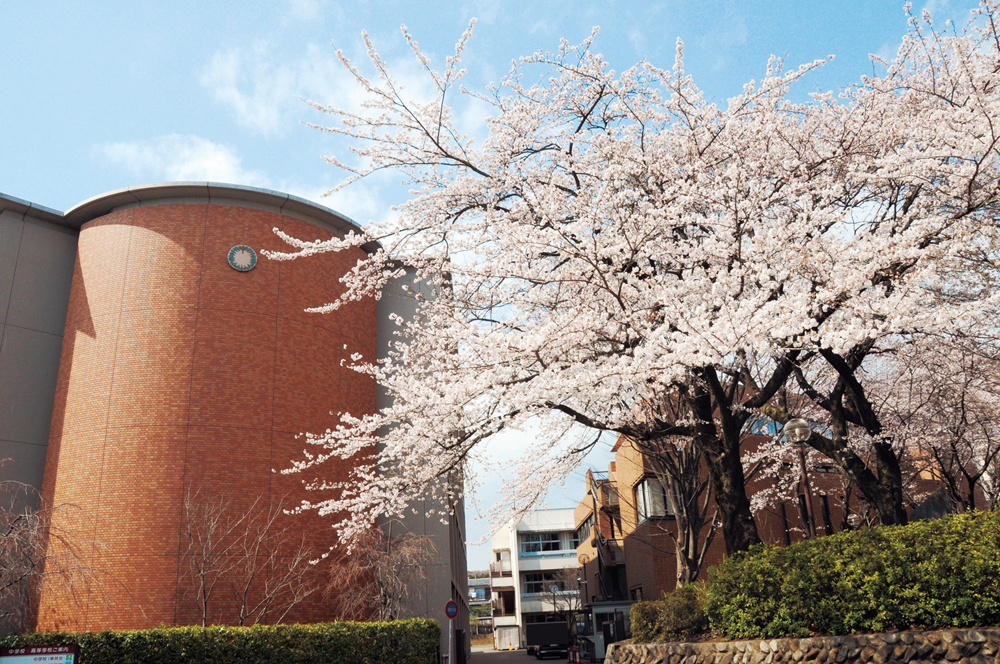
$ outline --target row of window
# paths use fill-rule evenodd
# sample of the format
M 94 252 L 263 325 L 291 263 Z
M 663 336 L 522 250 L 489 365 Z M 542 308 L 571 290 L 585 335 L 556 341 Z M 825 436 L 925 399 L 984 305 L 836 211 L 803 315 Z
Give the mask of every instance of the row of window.
M 591 512 L 580 526 L 575 532 L 574 538 L 578 542 L 585 540 L 590 536 L 591 528 L 595 524 L 594 514 Z
M 525 588 L 524 592 L 529 594 L 533 593 L 556 592 L 563 590 L 564 586 L 564 581 L 560 579 L 558 573 L 552 572 L 539 572 L 524 574 Z
M 634 490 L 636 509 L 640 523 L 652 518 L 663 517 L 671 514 L 665 491 L 661 483 L 655 478 L 647 477 L 638 483 Z M 564 551 L 561 532 L 544 532 L 542 533 L 519 533 L 520 552 L 528 554 Z M 567 550 L 576 549 L 581 541 L 587 538 L 594 523 L 594 515 L 591 513 L 573 534 L 568 544 Z
M 634 491 L 635 505 L 638 516 L 638 522 L 641 523 L 651 518 L 656 518 L 668 516 L 672 514 L 669 501 L 662 485 L 656 478 L 646 477 L 636 485 Z M 574 546 L 589 536 L 591 528 L 595 522 L 593 513 L 591 513 L 574 533 Z M 614 539 L 616 527 L 620 531 L 621 527 L 619 522 L 612 518 L 610 538 Z M 524 544 L 521 551 L 525 551 Z
M 549 532 L 547 533 L 523 533 L 519 535 L 520 552 L 529 554 L 533 553 L 556 552 L 566 550 L 575 550 L 579 543 L 579 537 L 575 533 L 568 543 L 567 547 L 563 547 L 562 533 L 558 532 Z

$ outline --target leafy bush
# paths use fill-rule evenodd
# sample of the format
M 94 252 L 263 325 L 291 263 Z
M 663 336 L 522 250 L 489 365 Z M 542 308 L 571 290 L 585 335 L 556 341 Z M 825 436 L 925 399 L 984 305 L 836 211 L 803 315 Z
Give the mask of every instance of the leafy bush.
M 665 593 L 660 600 L 636 603 L 631 606 L 630 617 L 632 636 L 638 641 L 664 641 L 685 639 L 705 632 L 709 626 L 705 611 L 708 591 L 704 583 L 693 583 L 669 593 Z
M 241 627 L 184 627 L 129 631 L 111 631 L 73 634 L 65 633 L 38 633 L 26 635 L 13 635 L 0 639 L 0 647 L 79 644 L 82 660 L 88 664 L 182 664 L 341 664 L 373 664 L 396 663 L 436 664 L 440 629 L 435 621 L 419 619 L 381 623 L 358 623 L 342 622 L 314 624 Z
M 767 638 L 825 633 L 842 634 L 859 631 L 885 631 L 894 629 L 959 627 L 1000 624 L 1000 512 L 963 514 L 901 526 L 866 529 L 795 543 L 786 547 L 760 545 L 733 556 L 711 571 L 707 612 L 712 630 L 731 638 Z

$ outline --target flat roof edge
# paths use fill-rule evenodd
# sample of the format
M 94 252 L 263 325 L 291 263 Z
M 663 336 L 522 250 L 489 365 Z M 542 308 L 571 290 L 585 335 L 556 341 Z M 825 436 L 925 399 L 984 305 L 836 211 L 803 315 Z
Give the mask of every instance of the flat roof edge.
M 87 222 L 124 205 L 132 205 L 161 200 L 178 199 L 196 199 L 242 201 L 273 207 L 280 212 L 314 219 L 344 235 L 363 232 L 360 225 L 342 213 L 304 198 L 268 189 L 243 185 L 202 181 L 176 181 L 135 185 L 97 195 L 78 204 L 65 213 L 66 225 L 78 229 Z M 379 245 L 375 242 L 366 244 L 363 248 L 370 253 L 378 250 Z
M 123 206 L 170 199 L 198 199 L 254 203 L 271 207 L 283 214 L 314 220 L 342 235 L 362 232 L 361 226 L 352 219 L 332 208 L 315 203 L 305 198 L 268 189 L 243 185 L 202 181 L 175 181 L 135 185 L 103 193 L 85 200 L 64 213 L 15 197 L 0 193 L 0 212 L 9 211 L 16 215 L 35 218 L 77 230 L 84 224 Z M 379 251 L 380 245 L 373 241 L 361 246 L 369 254 Z
M 53 209 L 33 203 L 29 201 L 5 194 L 0 191 L 0 212 L 9 211 L 15 214 L 30 217 L 65 226 L 66 222 L 63 213 Z

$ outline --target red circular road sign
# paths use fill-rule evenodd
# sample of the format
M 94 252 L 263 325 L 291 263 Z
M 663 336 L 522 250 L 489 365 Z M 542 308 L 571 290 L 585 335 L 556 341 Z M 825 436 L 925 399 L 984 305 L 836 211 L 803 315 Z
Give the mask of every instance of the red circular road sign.
M 453 619 L 457 616 L 458 612 L 458 606 L 456 602 L 452 600 L 449 600 L 446 605 L 445 610 L 446 614 L 449 619 Z

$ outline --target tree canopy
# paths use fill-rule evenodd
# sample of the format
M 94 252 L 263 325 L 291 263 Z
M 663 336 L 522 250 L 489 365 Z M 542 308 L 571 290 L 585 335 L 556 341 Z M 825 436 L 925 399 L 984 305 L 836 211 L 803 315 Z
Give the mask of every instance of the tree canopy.
M 417 314 L 397 321 L 392 353 L 382 361 L 356 355 L 353 368 L 374 377 L 394 401 L 376 414 L 342 414 L 340 427 L 309 436 L 317 451 L 290 469 L 317 477 L 314 487 L 332 490 L 307 506 L 347 516 L 341 525 L 356 533 L 379 514 L 400 514 L 424 491 L 442 489 L 433 479 L 467 465 L 492 435 L 533 421 L 539 437 L 526 462 L 532 469 L 509 497 L 512 513 L 525 509 L 582 459 L 594 434 L 611 430 L 641 440 L 688 435 L 706 458 L 728 550 L 742 549 L 758 540 L 745 489 L 739 446 L 741 432 L 761 416 L 779 423 L 806 412 L 816 425 L 808 444 L 837 463 L 883 523 L 905 523 L 899 437 L 892 436 L 868 392 L 886 357 L 904 357 L 919 339 L 983 338 L 995 331 L 1000 94 L 1000 35 L 996 2 L 988 0 L 962 31 L 937 31 L 928 15 L 913 19 L 893 61 L 875 60 L 875 73 L 834 93 L 790 94 L 821 60 L 789 71 L 773 57 L 761 81 L 749 83 L 723 106 L 707 102 L 685 69 L 680 41 L 672 70 L 644 61 L 618 74 L 592 49 L 594 39 L 521 58 L 500 82 L 479 93 L 460 89 L 460 62 L 472 25 L 438 72 L 403 30 L 437 95 L 433 100 L 412 101 L 365 36 L 376 77 L 368 78 L 341 56 L 368 98 L 361 113 L 313 103 L 338 122 L 322 130 L 350 136 L 356 161 L 327 160 L 351 173 L 344 184 L 388 168 L 401 173 L 413 192 L 394 220 L 366 225 L 363 234 L 318 243 L 284 236 L 291 250 L 270 257 L 288 260 L 376 241 L 383 247 L 346 275 L 344 296 L 315 310 L 329 313 L 347 301 L 378 294 L 405 270 L 416 283 Z M 449 103 L 455 94 L 473 94 L 491 106 L 482 145 L 458 131 Z M 379 458 L 366 460 L 348 483 L 323 480 L 323 461 L 364 455 L 377 438 Z

